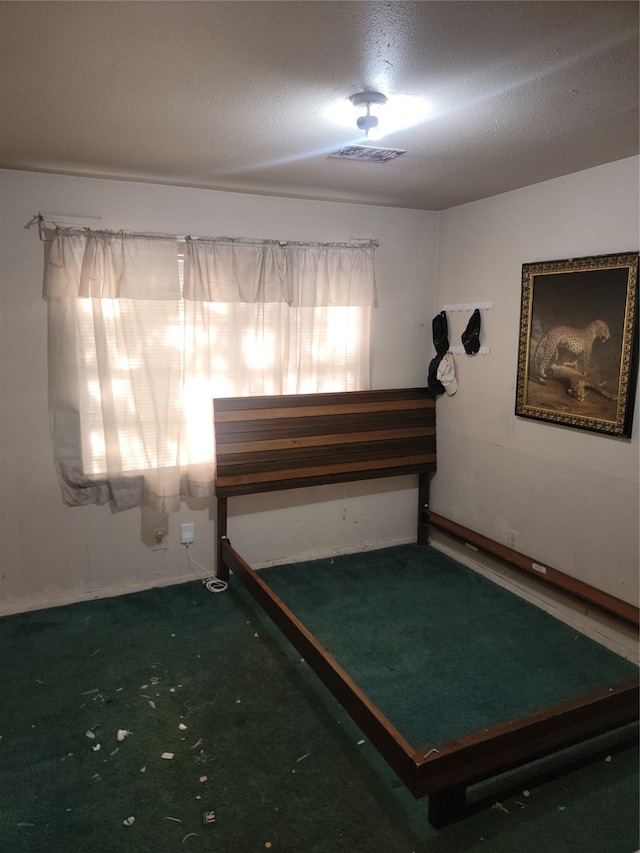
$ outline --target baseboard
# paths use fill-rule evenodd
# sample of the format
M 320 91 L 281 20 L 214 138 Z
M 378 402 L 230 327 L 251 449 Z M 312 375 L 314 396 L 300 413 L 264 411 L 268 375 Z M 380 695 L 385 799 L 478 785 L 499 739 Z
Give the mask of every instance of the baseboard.
M 123 586 L 103 588 L 83 593 L 70 594 L 54 598 L 37 600 L 24 600 L 0 607 L 0 617 L 22 613 L 64 606 L 76 603 L 120 596 L 138 592 L 142 592 L 151 589 L 172 586 L 195 580 L 193 573 L 187 575 L 165 579 L 151 584 L 145 583 L 128 584 Z
M 415 538 L 411 536 L 391 539 L 380 542 L 360 543 L 348 546 L 342 548 L 312 552 L 285 558 L 277 558 L 273 560 L 253 563 L 250 565 L 253 569 L 258 570 L 277 565 L 286 565 L 299 562 L 303 562 L 368 551 L 379 550 L 390 547 L 395 547 L 401 545 L 415 543 Z
M 570 600 L 562 592 L 541 586 L 524 576 L 516 575 L 483 553 L 472 551 L 462 543 L 440 531 L 432 528 L 430 532 L 430 544 L 438 550 L 540 608 L 554 617 L 628 660 L 638 665 L 640 660 L 637 634 L 632 627 L 627 628 L 623 625 L 610 621 L 597 610 L 587 603 Z

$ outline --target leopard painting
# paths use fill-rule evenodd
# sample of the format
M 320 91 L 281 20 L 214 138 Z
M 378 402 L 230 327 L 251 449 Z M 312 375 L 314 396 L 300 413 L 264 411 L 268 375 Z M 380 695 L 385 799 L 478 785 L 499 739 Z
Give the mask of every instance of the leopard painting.
M 551 329 L 541 338 L 536 347 L 534 355 L 534 364 L 540 381 L 544 381 L 548 375 L 548 368 L 555 362 L 559 361 L 561 351 L 567 351 L 581 357 L 581 372 L 585 376 L 588 372 L 593 345 L 595 341 L 599 340 L 603 343 L 610 339 L 610 333 L 608 325 L 603 320 L 595 320 L 581 328 L 565 326 L 558 326 Z

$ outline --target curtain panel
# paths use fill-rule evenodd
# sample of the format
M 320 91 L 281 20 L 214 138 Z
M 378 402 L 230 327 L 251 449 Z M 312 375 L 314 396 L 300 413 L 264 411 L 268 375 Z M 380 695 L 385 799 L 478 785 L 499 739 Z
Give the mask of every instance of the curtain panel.
M 58 228 L 48 255 L 43 291 L 48 304 L 49 411 L 55 463 L 65 503 L 75 505 L 110 502 L 117 509 L 144 505 L 158 512 L 177 512 L 182 497 L 208 497 L 213 490 L 214 444 L 211 404 L 212 397 L 368 389 L 371 309 L 377 304 L 374 265 L 374 244 L 293 244 L 268 241 L 174 237 Z

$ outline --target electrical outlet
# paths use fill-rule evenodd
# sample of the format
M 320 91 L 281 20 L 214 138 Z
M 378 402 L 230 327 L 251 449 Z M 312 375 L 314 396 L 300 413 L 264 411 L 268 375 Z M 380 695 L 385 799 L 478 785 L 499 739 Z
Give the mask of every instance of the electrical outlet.
M 518 532 L 513 530 L 507 530 L 507 546 L 511 549 L 515 549 L 517 544 L 518 538 Z
M 190 544 L 194 541 L 195 533 L 195 528 L 194 523 L 182 523 L 180 529 L 180 540 L 181 544 Z

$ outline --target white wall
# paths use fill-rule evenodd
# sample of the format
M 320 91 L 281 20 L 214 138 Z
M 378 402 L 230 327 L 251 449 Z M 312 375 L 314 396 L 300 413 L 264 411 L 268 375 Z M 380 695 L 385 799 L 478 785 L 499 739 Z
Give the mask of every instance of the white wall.
M 46 307 L 42 297 L 43 246 L 35 228 L 24 227 L 36 212 L 101 216 L 84 224 L 106 228 L 329 241 L 360 237 L 378 237 L 377 272 L 380 305 L 375 320 L 374 387 L 424 385 L 432 349 L 430 320 L 443 304 L 492 300 L 495 308 L 483 314 L 482 343 L 491 347 L 491 356 L 456 356 L 459 392 L 438 402 L 438 472 L 432 483 L 432 507 L 436 511 L 503 543 L 509 528 L 519 533 L 517 549 L 630 602 L 638 599 L 639 399 L 631 440 L 622 440 L 514 417 L 521 265 L 526 262 L 638 249 L 638 157 L 435 214 L 427 212 L 283 199 L 130 183 L 1 171 L 0 344 L 0 614 L 193 578 L 179 542 L 179 523 L 194 520 L 197 529 L 192 555 L 207 568 L 213 564 L 215 509 L 187 507 L 171 518 L 167 550 L 155 552 L 143 543 L 140 511 L 112 513 L 108 507 L 67 508 L 62 502 L 53 466 L 48 426 L 46 372 Z M 410 540 L 414 536 L 415 490 L 410 477 L 378 484 L 363 484 L 231 500 L 230 536 L 241 552 L 257 564 Z M 450 315 L 451 343 L 456 346 L 468 315 Z
M 457 395 L 438 402 L 438 472 L 432 487 L 432 508 L 439 513 L 506 545 L 508 530 L 518 531 L 517 550 L 632 603 L 638 602 L 639 538 L 639 483 L 640 399 L 636 406 L 631 441 L 514 417 L 522 263 L 637 250 L 639 239 L 638 192 L 638 158 L 633 158 L 445 211 L 440 218 L 436 302 L 436 311 L 446 304 L 493 301 L 493 309 L 482 312 L 481 345 L 491 347 L 490 356 L 455 356 L 459 387 Z M 450 313 L 450 344 L 458 346 L 470 314 Z
M 46 306 L 42 299 L 43 247 L 35 227 L 25 227 L 37 212 L 99 216 L 101 220 L 77 220 L 77 224 L 114 229 L 301 240 L 338 241 L 356 237 L 373 237 L 381 240 L 376 255 L 379 307 L 375 319 L 374 387 L 424 385 L 431 338 L 437 227 L 435 213 L 226 193 L 131 183 L 4 171 L 0 173 L 1 208 L 0 343 L 0 614 L 173 582 L 193 577 L 179 542 L 179 523 L 194 520 L 197 535 L 190 553 L 209 570 L 214 554 L 214 507 L 185 507 L 171 519 L 167 551 L 154 551 L 144 544 L 140 510 L 112 513 L 108 506 L 66 508 L 61 499 L 53 465 L 47 413 Z M 379 486 L 364 484 L 230 501 L 230 535 L 243 554 L 256 564 L 372 546 L 379 542 L 409 541 L 415 533 L 415 492 L 412 479 L 403 478 L 386 483 L 395 490 L 391 501 Z

